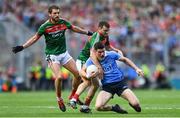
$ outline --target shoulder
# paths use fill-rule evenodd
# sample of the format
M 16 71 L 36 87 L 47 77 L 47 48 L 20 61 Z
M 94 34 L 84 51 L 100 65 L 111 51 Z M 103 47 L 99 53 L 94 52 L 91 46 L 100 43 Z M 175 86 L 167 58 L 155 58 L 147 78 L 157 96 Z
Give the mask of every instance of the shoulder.
M 98 32 L 94 32 L 92 36 L 89 36 L 91 37 L 87 40 L 91 41 L 91 40 L 96 38 L 98 36 Z
M 42 24 L 41 25 L 41 26 L 45 26 L 49 24 L 50 23 L 49 20 L 47 20 Z
M 40 26 L 38 30 L 37 29 L 38 34 L 42 35 L 44 32 L 46 28 L 50 27 L 50 23 L 48 19 L 47 21 L 46 21 L 42 24 Z
M 67 19 L 63 18 L 58 19 L 62 21 L 67 21 Z
M 106 55 L 118 55 L 118 53 L 114 51 L 105 51 Z
M 68 21 L 64 19 L 60 18 L 59 20 L 59 24 L 63 24 L 64 25 L 68 28 L 70 28 L 68 29 L 72 28 L 72 24 Z
M 121 57 L 122 56 L 118 53 L 114 51 L 106 51 L 105 54 L 106 56 L 117 59 Z
M 69 24 L 69 21 L 68 20 L 64 18 L 60 18 L 59 21 L 59 22 L 64 23 L 68 22 Z
M 50 21 L 49 23 L 49 20 L 45 21 L 42 25 L 41 23 L 40 28 L 44 28 L 49 25 Z
M 98 32 L 94 32 L 92 36 L 90 37 L 96 37 L 98 34 Z

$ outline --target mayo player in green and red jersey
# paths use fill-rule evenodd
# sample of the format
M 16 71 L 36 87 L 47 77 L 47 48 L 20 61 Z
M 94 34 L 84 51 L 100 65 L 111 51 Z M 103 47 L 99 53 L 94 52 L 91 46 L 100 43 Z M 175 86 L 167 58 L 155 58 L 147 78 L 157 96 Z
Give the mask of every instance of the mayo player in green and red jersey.
M 74 95 L 77 89 L 77 88 L 81 81 L 78 70 L 77 70 L 75 62 L 71 56 L 69 54 L 66 48 L 66 43 L 65 32 L 68 28 L 69 29 L 75 32 L 88 35 L 92 35 L 92 33 L 90 32 L 73 25 L 67 21 L 60 18 L 60 9 L 58 6 L 54 5 L 53 5 L 49 7 L 48 11 L 49 15 L 49 19 L 43 24 L 42 24 L 38 30 L 38 32 L 27 41 L 27 42 L 20 46 L 13 47 L 12 50 L 15 53 L 19 52 L 35 43 L 35 42 L 39 40 L 42 35 L 46 36 L 45 37 L 46 48 L 45 51 L 47 57 L 46 58 L 50 67 L 52 70 L 56 79 L 55 80 L 55 86 L 58 104 L 61 111 L 62 110 L 64 113 L 66 110 L 66 108 L 64 104 L 63 100 L 61 96 L 61 82 L 62 76 L 60 71 L 60 65 L 64 66 L 67 69 L 73 74 L 75 78 L 73 80 L 72 87 L 72 91 L 70 95 L 70 98 Z
M 100 21 L 98 26 L 98 30 L 95 32 L 93 34 L 90 38 L 86 43 L 84 47 L 80 53 L 76 62 L 76 65 L 80 73 L 81 70 L 86 61 L 89 57 L 92 57 L 94 60 L 93 53 L 93 47 L 96 42 L 100 42 L 106 46 L 106 50 L 112 50 L 117 52 L 121 54 L 122 56 L 122 52 L 118 49 L 114 48 L 111 44 L 110 46 L 109 38 L 108 34 L 110 26 L 108 22 L 104 21 Z M 71 107 L 76 108 L 76 103 L 79 98 L 79 97 L 84 90 L 90 85 L 91 85 L 89 91 L 85 100 L 85 105 L 89 106 L 95 93 L 99 86 L 99 81 L 94 79 L 95 80 L 87 79 L 87 77 L 82 77 L 83 81 L 79 86 L 76 92 L 73 97 L 70 101 L 70 103 Z M 103 73 L 102 69 L 100 65 L 96 60 L 94 63 L 98 68 L 101 74 L 103 74 Z

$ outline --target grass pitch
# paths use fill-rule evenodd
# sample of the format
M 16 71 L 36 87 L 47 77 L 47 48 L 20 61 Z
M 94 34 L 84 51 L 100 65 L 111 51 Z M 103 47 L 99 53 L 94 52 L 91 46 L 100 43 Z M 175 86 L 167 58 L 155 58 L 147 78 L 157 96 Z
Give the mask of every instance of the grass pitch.
M 110 118 L 119 117 L 134 117 L 138 118 L 143 117 L 155 117 L 153 118 L 162 117 L 180 117 L 180 91 L 172 90 L 160 90 L 156 91 L 152 90 L 134 90 L 135 93 L 138 97 L 141 103 L 142 108 L 142 112 L 140 113 L 136 113 L 128 104 L 125 100 L 116 96 L 108 103 L 113 104 L 117 103 L 127 110 L 129 114 L 119 114 L 112 112 L 99 112 L 94 109 L 95 98 L 93 101 L 91 105 L 92 110 L 92 114 L 88 114 L 80 113 L 79 110 L 80 109 L 74 110 L 66 105 L 67 107 L 67 111 L 65 112 L 61 112 L 58 108 L 54 91 L 42 92 L 19 92 L 15 94 L 9 93 L 0 93 L 0 117 L 112 117 Z M 64 91 L 63 94 L 63 98 L 67 104 L 68 100 L 69 91 Z M 81 99 L 84 99 L 85 95 L 84 93 L 81 97 Z

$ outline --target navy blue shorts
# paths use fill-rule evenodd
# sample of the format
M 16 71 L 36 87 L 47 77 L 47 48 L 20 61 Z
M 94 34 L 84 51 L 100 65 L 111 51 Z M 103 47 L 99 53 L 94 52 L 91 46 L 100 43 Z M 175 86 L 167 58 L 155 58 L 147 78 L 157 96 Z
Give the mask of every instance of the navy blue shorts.
M 114 96 L 114 94 L 118 94 L 116 95 L 120 96 L 124 90 L 128 88 L 128 86 L 125 79 L 122 80 L 118 82 L 110 83 L 102 86 L 102 90 L 103 90 L 110 93 Z

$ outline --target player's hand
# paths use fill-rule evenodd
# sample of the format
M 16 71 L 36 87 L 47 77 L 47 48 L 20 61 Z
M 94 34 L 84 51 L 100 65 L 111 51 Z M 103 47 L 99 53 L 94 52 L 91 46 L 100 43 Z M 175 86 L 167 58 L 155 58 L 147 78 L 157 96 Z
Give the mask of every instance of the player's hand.
M 99 72 L 97 71 L 98 72 L 93 72 L 86 78 L 94 78 L 98 76 Z
M 138 76 L 142 76 L 143 77 L 144 76 L 144 72 L 140 69 L 138 69 L 140 68 L 136 69 L 136 74 L 137 72 Z
M 89 31 L 87 33 L 88 36 L 92 36 L 93 34 L 93 32 Z
M 101 79 L 103 79 L 103 75 L 104 71 L 103 71 L 102 67 L 98 67 L 99 75 L 99 79 L 103 80 Z
M 25 48 L 22 46 L 14 46 L 16 47 L 12 47 L 12 51 L 13 53 L 17 53 L 23 50 Z

